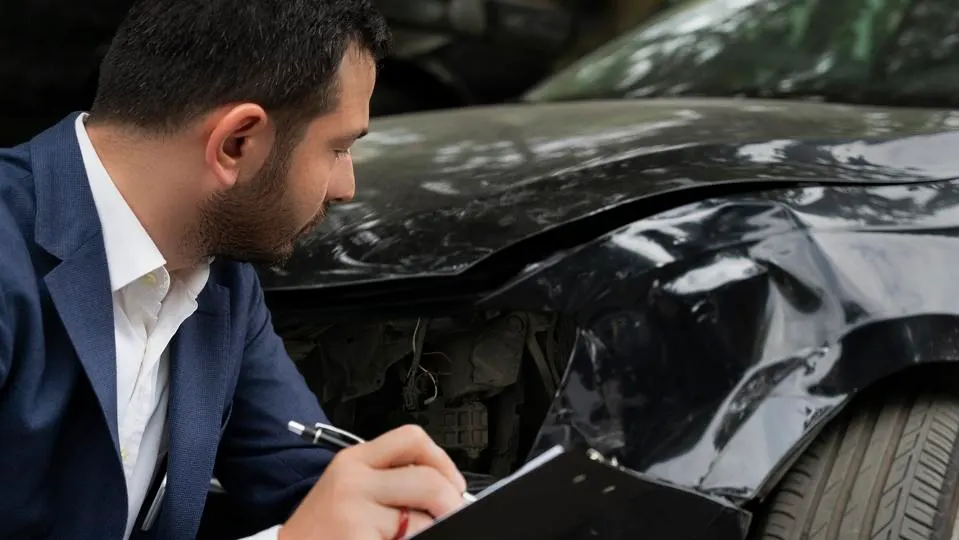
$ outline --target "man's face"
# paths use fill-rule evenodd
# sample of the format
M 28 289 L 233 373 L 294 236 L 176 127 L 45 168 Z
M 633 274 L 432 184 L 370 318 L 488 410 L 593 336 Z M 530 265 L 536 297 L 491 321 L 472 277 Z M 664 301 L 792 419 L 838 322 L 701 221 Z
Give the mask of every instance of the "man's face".
M 211 255 L 255 263 L 282 264 L 289 258 L 297 240 L 321 222 L 330 202 L 351 200 L 355 190 L 353 164 L 349 151 L 352 144 L 366 133 L 369 121 L 369 105 L 375 82 L 375 65 L 371 57 L 356 50 L 350 50 L 343 59 L 339 73 L 339 98 L 337 108 L 309 123 L 302 138 L 293 145 L 279 136 L 272 152 L 253 179 L 215 196 L 204 206 L 202 227 Z

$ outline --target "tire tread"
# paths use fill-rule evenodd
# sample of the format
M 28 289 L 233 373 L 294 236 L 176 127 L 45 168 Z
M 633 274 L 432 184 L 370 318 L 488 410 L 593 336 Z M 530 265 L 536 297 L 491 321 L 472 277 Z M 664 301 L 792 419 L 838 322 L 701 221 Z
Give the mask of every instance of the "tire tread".
M 799 458 L 774 492 L 750 537 L 759 540 L 947 540 L 950 535 L 952 525 L 944 521 L 946 515 L 953 516 L 959 472 L 959 399 L 946 395 L 922 392 L 916 388 L 887 397 L 869 400 L 841 415 L 821 434 Z

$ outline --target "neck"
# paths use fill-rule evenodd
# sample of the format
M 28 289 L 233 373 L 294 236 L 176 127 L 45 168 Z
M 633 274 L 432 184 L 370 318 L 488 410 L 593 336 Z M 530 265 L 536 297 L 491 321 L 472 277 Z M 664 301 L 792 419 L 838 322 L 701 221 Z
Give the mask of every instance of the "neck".
M 190 232 L 199 219 L 198 200 L 194 200 L 196 194 L 184 180 L 192 177 L 189 149 L 175 138 L 161 139 L 123 132 L 112 126 L 97 126 L 86 128 L 92 143 L 115 185 L 167 262 L 167 270 L 174 271 L 195 266 L 204 256 L 199 243 L 194 240 Z

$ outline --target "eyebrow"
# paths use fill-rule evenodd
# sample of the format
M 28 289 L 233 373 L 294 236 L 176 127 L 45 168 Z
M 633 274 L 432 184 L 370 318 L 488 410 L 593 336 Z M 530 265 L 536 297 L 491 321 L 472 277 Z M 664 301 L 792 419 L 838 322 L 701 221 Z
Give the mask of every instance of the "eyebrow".
M 364 137 L 368 134 L 368 128 L 364 128 L 357 132 L 344 136 L 337 138 L 335 142 L 346 143 L 351 143 Z

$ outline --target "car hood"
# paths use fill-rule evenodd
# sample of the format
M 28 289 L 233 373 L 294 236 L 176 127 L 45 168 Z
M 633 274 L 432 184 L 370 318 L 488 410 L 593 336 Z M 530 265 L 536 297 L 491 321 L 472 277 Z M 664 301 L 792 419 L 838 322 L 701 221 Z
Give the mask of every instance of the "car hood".
M 353 148 L 358 193 L 352 202 L 331 207 L 325 222 L 300 241 L 291 260 L 284 266 L 260 269 L 265 290 L 311 289 L 412 277 L 455 275 L 503 248 L 551 228 L 636 199 L 675 190 L 752 180 L 807 180 L 897 182 L 959 177 L 959 162 L 948 158 L 959 138 L 948 131 L 959 126 L 959 113 L 950 111 L 859 107 L 798 102 L 723 99 L 656 99 L 652 100 L 503 105 L 374 118 L 370 135 Z

